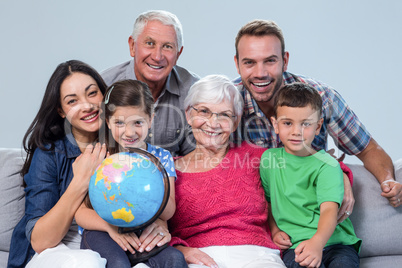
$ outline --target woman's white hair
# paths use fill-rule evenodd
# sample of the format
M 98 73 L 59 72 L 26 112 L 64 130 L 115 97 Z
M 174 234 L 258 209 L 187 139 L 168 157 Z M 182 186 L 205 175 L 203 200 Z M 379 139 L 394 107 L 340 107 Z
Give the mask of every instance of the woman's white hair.
M 142 33 L 146 24 L 150 21 L 158 21 L 165 25 L 173 27 L 176 33 L 177 43 L 178 46 L 177 49 L 179 51 L 183 45 L 184 41 L 183 40 L 183 32 L 182 25 L 178 19 L 177 16 L 167 11 L 161 10 L 151 10 L 143 13 L 139 15 L 134 24 L 132 36 L 135 42 L 137 40 L 138 36 Z
M 243 99 L 239 91 L 229 78 L 223 75 L 209 75 L 194 83 L 191 87 L 189 91 L 187 96 L 184 101 L 184 107 L 187 112 L 190 106 L 194 106 L 200 103 L 205 103 L 218 104 L 223 101 L 227 101 L 232 103 L 235 115 L 241 118 L 243 111 L 243 105 L 244 107 Z

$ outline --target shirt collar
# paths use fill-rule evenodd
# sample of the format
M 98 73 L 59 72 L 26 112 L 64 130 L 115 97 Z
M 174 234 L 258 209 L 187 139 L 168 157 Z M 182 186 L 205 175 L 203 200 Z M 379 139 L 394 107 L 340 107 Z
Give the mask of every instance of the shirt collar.
M 69 133 L 64 137 L 63 142 L 67 157 L 68 158 L 74 158 L 78 157 L 81 153 L 81 152 L 72 133 Z
M 183 83 L 180 83 L 180 78 L 178 75 L 176 68 L 175 68 L 176 66 L 175 65 L 172 69 L 172 70 L 168 76 L 163 90 L 162 91 L 163 94 L 166 90 L 167 91 L 172 94 L 180 96 L 180 92 L 179 85 Z
M 134 57 L 129 63 L 129 68 L 126 68 L 126 73 L 125 75 L 126 79 L 138 80 L 137 79 L 135 75 L 134 68 Z
M 252 96 L 250 92 L 245 88 L 241 81 L 241 79 L 238 79 L 234 82 L 240 81 L 237 85 L 241 92 L 244 99 L 244 104 L 245 102 L 244 108 L 244 112 L 246 116 L 250 116 L 255 114 L 260 117 L 262 116 L 262 113 L 255 100 Z M 285 84 L 288 84 L 292 83 L 300 81 L 299 80 L 289 72 L 284 72 L 283 75 L 283 79 Z
M 167 91 L 172 94 L 180 96 L 180 92 L 179 85 L 180 83 L 177 81 L 180 80 L 177 74 L 176 67 L 177 66 L 174 66 L 171 72 L 168 76 L 164 87 L 161 92 L 160 96 L 162 96 Z M 134 58 L 130 61 L 129 66 L 130 67 L 126 69 L 126 79 L 130 79 L 137 80 L 134 70 Z

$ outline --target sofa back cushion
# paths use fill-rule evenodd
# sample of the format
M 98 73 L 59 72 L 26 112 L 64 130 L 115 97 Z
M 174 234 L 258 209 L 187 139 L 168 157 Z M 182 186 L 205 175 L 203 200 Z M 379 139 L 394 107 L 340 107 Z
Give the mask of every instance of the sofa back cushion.
M 15 226 L 23 216 L 25 207 L 24 190 L 22 186 L 22 177 L 18 174 L 23 164 L 25 153 L 20 149 L 10 149 L 0 148 L 0 193 L 0 251 L 9 251 L 12 232 Z
M 395 208 L 388 204 L 387 199 L 381 196 L 381 190 L 380 185 L 374 176 L 361 165 L 347 165 L 352 169 L 354 177 L 353 191 L 355 198 L 355 204 L 353 212 L 350 217 L 355 229 L 356 235 L 363 240 L 360 256 L 362 257 L 392 255 L 402 255 L 402 239 L 400 239 L 402 232 L 402 206 Z M 402 183 L 402 158 L 394 163 L 396 180 Z

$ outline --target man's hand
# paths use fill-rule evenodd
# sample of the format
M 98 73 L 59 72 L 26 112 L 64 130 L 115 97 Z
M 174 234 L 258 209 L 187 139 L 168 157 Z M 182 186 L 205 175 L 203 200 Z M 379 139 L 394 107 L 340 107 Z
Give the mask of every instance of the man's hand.
M 369 145 L 359 154 L 356 156 L 364 163 L 364 167 L 374 175 L 381 185 L 382 196 L 388 199 L 389 203 L 394 207 L 398 207 L 401 203 L 400 201 L 402 197 L 402 188 L 400 183 L 396 182 L 394 178 L 394 167 L 391 159 L 386 153 L 378 144 L 374 139 L 371 139 Z
M 386 180 L 381 183 L 381 187 L 382 191 L 381 195 L 386 198 L 387 198 L 389 202 L 393 207 L 397 207 L 401 205 L 402 192 L 402 185 L 398 182 L 394 180 L 391 176 L 388 176 Z

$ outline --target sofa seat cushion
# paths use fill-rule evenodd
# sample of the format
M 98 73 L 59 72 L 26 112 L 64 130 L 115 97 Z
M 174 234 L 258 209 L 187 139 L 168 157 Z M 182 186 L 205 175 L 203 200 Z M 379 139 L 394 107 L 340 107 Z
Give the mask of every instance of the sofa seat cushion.
M 389 205 L 387 199 L 381 196 L 380 185 L 374 176 L 361 165 L 347 165 L 352 169 L 354 176 L 353 190 L 356 201 L 352 215 L 350 217 L 355 229 L 356 235 L 363 240 L 362 246 L 360 254 L 362 258 L 366 257 L 392 255 L 402 255 L 402 239 L 400 239 L 402 232 L 402 206 L 395 208 Z M 397 181 L 402 182 L 402 158 L 394 163 L 396 177 Z M 395 266 L 375 266 L 378 267 L 397 267 Z
M 381 256 L 371 257 L 361 258 L 360 261 L 360 268 L 392 268 L 401 267 L 402 259 L 402 255 L 389 255 L 385 256 Z

